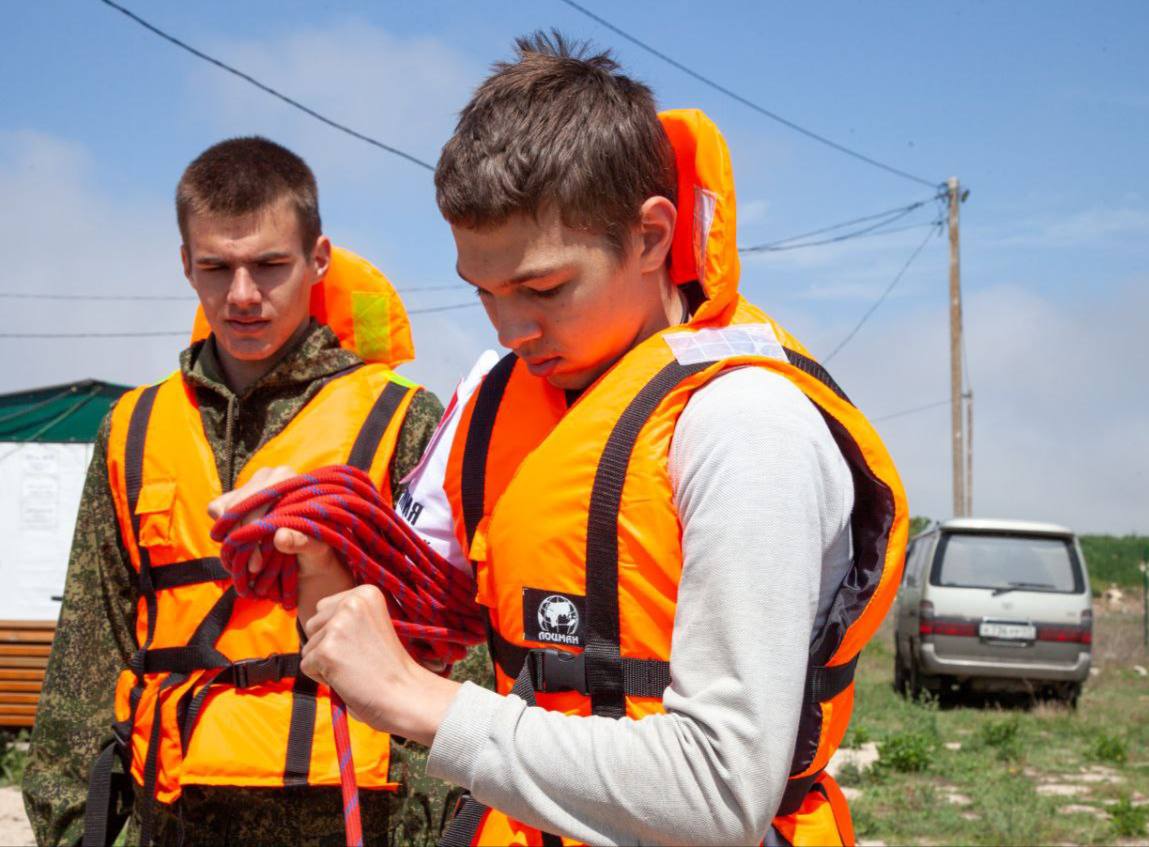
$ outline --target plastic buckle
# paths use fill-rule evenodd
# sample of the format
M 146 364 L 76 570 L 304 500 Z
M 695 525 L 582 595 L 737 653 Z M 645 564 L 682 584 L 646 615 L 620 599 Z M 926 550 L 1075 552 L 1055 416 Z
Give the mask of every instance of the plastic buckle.
M 274 654 L 261 659 L 247 659 L 232 663 L 232 685 L 238 689 L 246 689 L 283 678 L 282 654 Z
M 583 653 L 572 653 L 551 649 L 533 649 L 530 654 L 532 681 L 537 693 L 551 693 L 569 691 L 574 691 L 584 694 L 588 691 L 586 679 L 585 658 Z

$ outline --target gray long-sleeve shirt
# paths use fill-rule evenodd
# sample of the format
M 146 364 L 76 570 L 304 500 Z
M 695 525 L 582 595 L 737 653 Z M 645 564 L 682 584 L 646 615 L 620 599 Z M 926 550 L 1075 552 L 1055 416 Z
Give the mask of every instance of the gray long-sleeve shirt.
M 427 772 L 470 789 L 478 800 L 540 829 L 598 844 L 760 843 L 780 801 L 791 765 L 810 640 L 848 569 L 850 553 L 849 521 L 855 499 L 850 471 L 816 407 L 784 377 L 755 367 L 722 375 L 692 397 L 681 416 L 671 445 L 670 468 L 676 507 L 682 522 L 684 559 L 672 640 L 671 685 L 664 695 L 665 714 L 639 720 L 561 715 L 466 683 L 453 702 L 432 746 Z

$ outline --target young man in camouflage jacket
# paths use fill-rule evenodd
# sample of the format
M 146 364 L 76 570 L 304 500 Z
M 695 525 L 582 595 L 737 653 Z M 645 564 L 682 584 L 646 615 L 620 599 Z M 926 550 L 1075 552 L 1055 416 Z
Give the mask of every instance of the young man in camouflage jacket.
M 213 333 L 181 353 L 180 368 L 185 384 L 193 390 L 221 484 L 228 491 L 251 456 L 291 421 L 331 378 L 361 363 L 359 356 L 342 346 L 331 329 L 308 316 L 310 288 L 324 274 L 331 246 L 320 230 L 314 178 L 302 159 L 265 139 L 234 139 L 212 147 L 188 167 L 177 193 L 185 273 L 196 291 Z M 62 610 L 42 692 L 24 782 L 25 805 L 39 844 L 74 844 L 82 837 L 90 769 L 98 753 L 110 740 L 116 679 L 138 648 L 135 626 L 140 587 L 120 530 L 108 469 L 109 416 L 100 428 L 83 493 L 71 555 Z M 339 787 L 261 788 L 188 785 L 174 808 L 156 806 L 155 839 L 160 844 L 245 843 L 306 844 L 343 843 L 343 828 Z M 390 464 L 393 497 L 398 500 L 399 481 L 416 465 L 441 416 L 442 406 L 432 393 L 420 390 L 409 405 Z M 364 829 L 375 842 L 385 841 L 391 809 L 404 801 L 401 793 L 363 792 Z M 397 751 L 391 767 L 406 770 L 406 751 Z M 128 831 L 128 843 L 138 841 L 139 828 Z M 137 787 L 135 826 L 142 803 Z

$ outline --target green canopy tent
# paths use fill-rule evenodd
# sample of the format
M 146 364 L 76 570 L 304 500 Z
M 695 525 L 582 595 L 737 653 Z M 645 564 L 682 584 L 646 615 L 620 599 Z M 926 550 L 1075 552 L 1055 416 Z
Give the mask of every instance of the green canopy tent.
M 6 540 L 0 547 L 0 697 L 0 726 L 31 726 L 62 597 L 74 525 L 93 442 L 103 417 L 128 387 L 92 380 L 0 395 L 0 536 Z
M 95 380 L 84 380 L 74 383 L 33 389 L 0 396 L 0 442 L 21 443 L 92 443 L 100 423 L 114 402 L 130 388 Z

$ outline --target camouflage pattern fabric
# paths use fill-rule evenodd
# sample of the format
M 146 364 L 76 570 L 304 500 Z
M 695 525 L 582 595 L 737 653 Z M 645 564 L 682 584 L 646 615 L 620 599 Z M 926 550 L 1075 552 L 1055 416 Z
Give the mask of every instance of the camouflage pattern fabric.
M 72 546 L 62 610 L 46 674 L 23 783 L 25 807 L 40 845 L 75 844 L 82 834 L 89 771 L 98 752 L 111 740 L 116 679 L 137 647 L 134 634 L 138 582 L 119 534 L 107 470 L 108 419 L 100 427 L 84 488 Z M 360 363 L 358 357 L 341 347 L 330 329 L 315 323 L 269 373 L 237 397 L 226 385 L 210 338 L 181 353 L 181 372 L 196 391 L 205 430 L 224 488 L 231 488 L 239 471 L 258 448 L 281 430 L 332 376 Z M 266 843 L 311 845 L 343 843 L 342 809 L 337 789 L 252 789 L 193 787 L 173 809 L 159 809 L 157 841 L 162 844 Z M 399 480 L 416 465 L 442 414 L 442 404 L 426 390 L 417 393 L 406 416 L 391 469 L 393 494 L 398 497 Z M 371 843 L 385 843 L 389 818 L 412 822 L 411 843 L 419 843 L 419 832 L 432 817 L 420 810 L 409 816 L 405 790 L 400 796 L 363 792 L 364 827 Z M 399 752 L 396 762 L 418 781 L 407 754 Z M 134 819 L 126 835 L 128 844 L 139 839 Z

